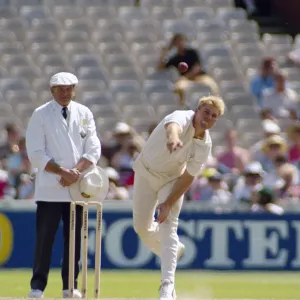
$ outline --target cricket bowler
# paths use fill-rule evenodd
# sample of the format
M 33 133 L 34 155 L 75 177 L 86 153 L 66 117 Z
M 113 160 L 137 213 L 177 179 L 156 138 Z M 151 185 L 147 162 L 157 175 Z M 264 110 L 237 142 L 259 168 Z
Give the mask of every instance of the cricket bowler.
M 175 274 L 177 263 L 184 251 L 185 246 L 180 242 L 177 234 L 178 220 L 183 201 L 184 195 L 192 183 L 195 176 L 198 175 L 211 153 L 212 143 L 209 130 L 224 113 L 225 107 L 223 100 L 216 96 L 208 96 L 200 99 L 197 108 L 193 110 L 178 110 L 166 116 L 153 131 L 133 165 L 134 173 L 133 211 L 134 229 L 146 246 L 161 259 L 161 273 L 160 300 L 176 300 L 175 285 Z M 155 220 L 155 211 L 159 211 Z

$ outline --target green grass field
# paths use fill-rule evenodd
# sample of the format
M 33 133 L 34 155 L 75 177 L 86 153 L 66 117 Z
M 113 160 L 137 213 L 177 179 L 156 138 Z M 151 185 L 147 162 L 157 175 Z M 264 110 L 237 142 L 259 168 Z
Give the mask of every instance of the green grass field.
M 248 299 L 300 299 L 300 273 L 260 272 L 250 273 L 226 272 L 215 272 L 199 271 L 193 272 L 181 271 L 177 271 L 176 283 L 178 299 L 219 299 L 223 298 L 230 299 L 235 299 L 239 298 Z M 158 290 L 160 277 L 160 273 L 156 271 L 103 271 L 101 274 L 101 293 L 100 298 L 136 298 L 140 299 L 153 298 L 158 298 Z M 29 282 L 31 274 L 31 270 L 6 270 L 2 269 L 0 272 L 0 298 L 5 297 L 22 298 L 26 297 L 29 291 Z M 61 279 L 59 270 L 52 270 L 50 274 L 47 288 L 45 292 L 45 297 L 50 298 L 61 298 Z M 88 278 L 88 296 L 92 299 L 94 277 L 91 271 Z

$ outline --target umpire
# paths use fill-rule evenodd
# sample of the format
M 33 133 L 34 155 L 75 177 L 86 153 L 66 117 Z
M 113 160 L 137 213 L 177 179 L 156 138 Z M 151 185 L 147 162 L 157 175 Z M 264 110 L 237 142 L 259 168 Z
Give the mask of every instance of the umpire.
M 75 88 L 78 83 L 77 77 L 70 73 L 62 72 L 54 75 L 50 81 L 50 88 L 53 99 L 35 110 L 30 118 L 26 134 L 26 143 L 28 155 L 33 167 L 37 169 L 36 179 L 35 200 L 37 204 L 36 221 L 36 239 L 33 272 L 30 284 L 32 288 L 28 298 L 42 298 L 47 284 L 54 241 L 61 219 L 63 223 L 64 249 L 61 274 L 63 286 L 63 298 L 71 298 L 68 291 L 69 243 L 70 198 L 69 186 L 77 181 L 83 171 L 96 164 L 100 157 L 101 148 L 100 141 L 97 136 L 93 114 L 87 107 L 73 101 L 75 94 Z M 79 264 L 81 248 L 82 207 L 77 206 L 76 217 L 75 267 L 74 298 L 82 298 L 81 294 L 77 288 L 77 280 L 79 272 Z

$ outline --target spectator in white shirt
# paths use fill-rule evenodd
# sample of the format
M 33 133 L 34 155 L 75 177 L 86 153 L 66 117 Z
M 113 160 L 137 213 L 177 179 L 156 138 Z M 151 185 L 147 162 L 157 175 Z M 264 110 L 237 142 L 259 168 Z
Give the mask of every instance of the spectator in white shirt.
M 223 180 L 223 178 L 222 174 L 218 173 L 217 173 L 212 176 L 208 178 L 208 185 L 210 192 L 210 199 L 213 203 L 217 205 L 220 204 L 225 204 L 230 202 L 232 198 L 232 194 L 228 191 L 228 187 L 227 186 Z
M 275 88 L 266 90 L 264 93 L 262 101 L 262 109 L 261 113 L 263 119 L 286 118 L 293 119 L 297 119 L 297 112 L 299 104 L 299 95 L 295 91 L 291 89 L 286 87 L 286 83 L 287 77 L 285 72 L 282 71 L 275 74 Z
M 296 65 L 294 66 L 300 67 L 300 48 L 296 48 L 296 49 L 292 51 L 288 54 L 288 58 Z
M 111 167 L 107 167 L 105 170 L 106 174 L 108 175 L 109 181 L 109 190 L 108 194 L 106 198 L 108 200 L 128 200 L 129 198 L 129 193 L 125 187 L 120 187 L 118 182 L 119 182 L 120 177 L 118 173 L 115 169 Z
M 234 199 L 237 201 L 242 202 L 249 204 L 255 203 L 255 199 L 257 191 L 262 188 L 262 184 L 264 172 L 260 163 L 258 162 L 250 162 L 246 167 L 243 175 L 238 181 L 233 190 Z
M 274 190 L 279 198 L 289 198 L 289 189 L 295 185 L 299 184 L 299 176 L 297 168 L 292 164 L 288 162 L 287 156 L 281 155 L 274 158 L 274 164 L 275 168 L 271 172 L 267 173 L 264 179 L 264 186 L 271 188 Z
M 262 150 L 262 147 L 267 138 L 268 138 L 274 135 L 279 135 L 281 131 L 280 127 L 279 126 L 276 122 L 272 120 L 267 119 L 262 121 L 262 127 L 264 136 L 263 139 L 254 144 L 250 149 L 250 151 L 251 157 L 253 161 L 261 161 L 265 155 Z
M 133 128 L 126 123 L 122 122 L 117 122 L 115 126 L 112 131 L 112 136 L 110 137 L 102 137 L 103 142 L 102 143 L 102 156 L 106 157 L 108 161 L 109 165 L 110 164 L 113 157 L 133 136 L 134 135 Z

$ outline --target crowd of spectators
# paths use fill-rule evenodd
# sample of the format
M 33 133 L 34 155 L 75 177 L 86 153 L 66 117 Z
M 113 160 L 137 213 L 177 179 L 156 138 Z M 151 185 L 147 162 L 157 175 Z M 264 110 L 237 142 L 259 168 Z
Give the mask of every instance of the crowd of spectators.
M 196 178 L 185 196 L 185 202 L 198 201 L 204 203 L 209 201 L 216 204 L 229 204 L 233 202 L 247 204 L 252 211 L 259 212 L 265 210 L 269 210 L 275 213 L 282 213 L 282 209 L 274 203 L 284 201 L 298 201 L 300 189 L 299 173 L 300 145 L 300 140 L 299 105 L 298 93 L 289 88 L 283 71 L 279 70 L 276 60 L 272 58 L 267 58 L 262 61 L 260 72 L 253 77 L 249 88 L 256 98 L 262 123 L 263 139 L 255 143 L 248 149 L 239 146 L 237 134 L 234 128 L 229 128 L 226 134 L 226 148 L 215 157 L 211 157 L 209 161 Z M 146 138 L 141 136 L 126 123 L 120 122 L 115 125 L 112 137 L 102 145 L 102 157 L 99 163 L 106 171 L 110 181 L 110 190 L 107 198 L 115 200 L 131 200 L 134 178 L 132 163 L 140 151 Z M 7 124 L 2 144 L 0 148 L 0 198 L 5 199 L 32 199 L 34 191 L 34 172 L 27 157 L 25 140 L 22 134 L 22 129 L 15 124 Z M 283 132 L 278 121 L 283 119 L 290 120 L 292 124 Z M 149 130 L 148 135 L 154 129 L 156 124 L 153 124 Z
M 300 189 L 299 174 L 300 142 L 300 124 L 296 123 L 288 128 L 287 132 L 283 132 L 275 120 L 266 118 L 263 123 L 264 138 L 248 149 L 238 146 L 236 131 L 232 128 L 228 130 L 226 137 L 228 147 L 216 157 L 211 157 L 207 164 L 195 179 L 185 196 L 185 202 L 197 201 L 202 203 L 229 204 L 233 202 L 246 204 L 254 211 L 258 212 L 267 209 L 259 204 L 259 198 L 267 199 L 268 209 L 278 213 L 282 212 L 281 208 L 274 204 L 279 201 L 298 201 Z M 113 200 L 131 200 L 134 175 L 132 168 L 132 163 L 143 145 L 145 138 L 140 136 L 128 124 L 120 122 L 115 125 L 112 138 L 107 142 L 102 144 L 102 157 L 99 163 L 106 171 L 110 181 L 109 193 L 107 198 Z M 32 170 L 26 154 L 25 142 L 18 127 L 9 123 L 6 127 L 6 141 L 0 148 L 1 161 L 0 184 L 0 198 L 5 199 L 32 199 L 34 191 L 34 170 Z M 153 130 L 154 125 L 149 131 Z

